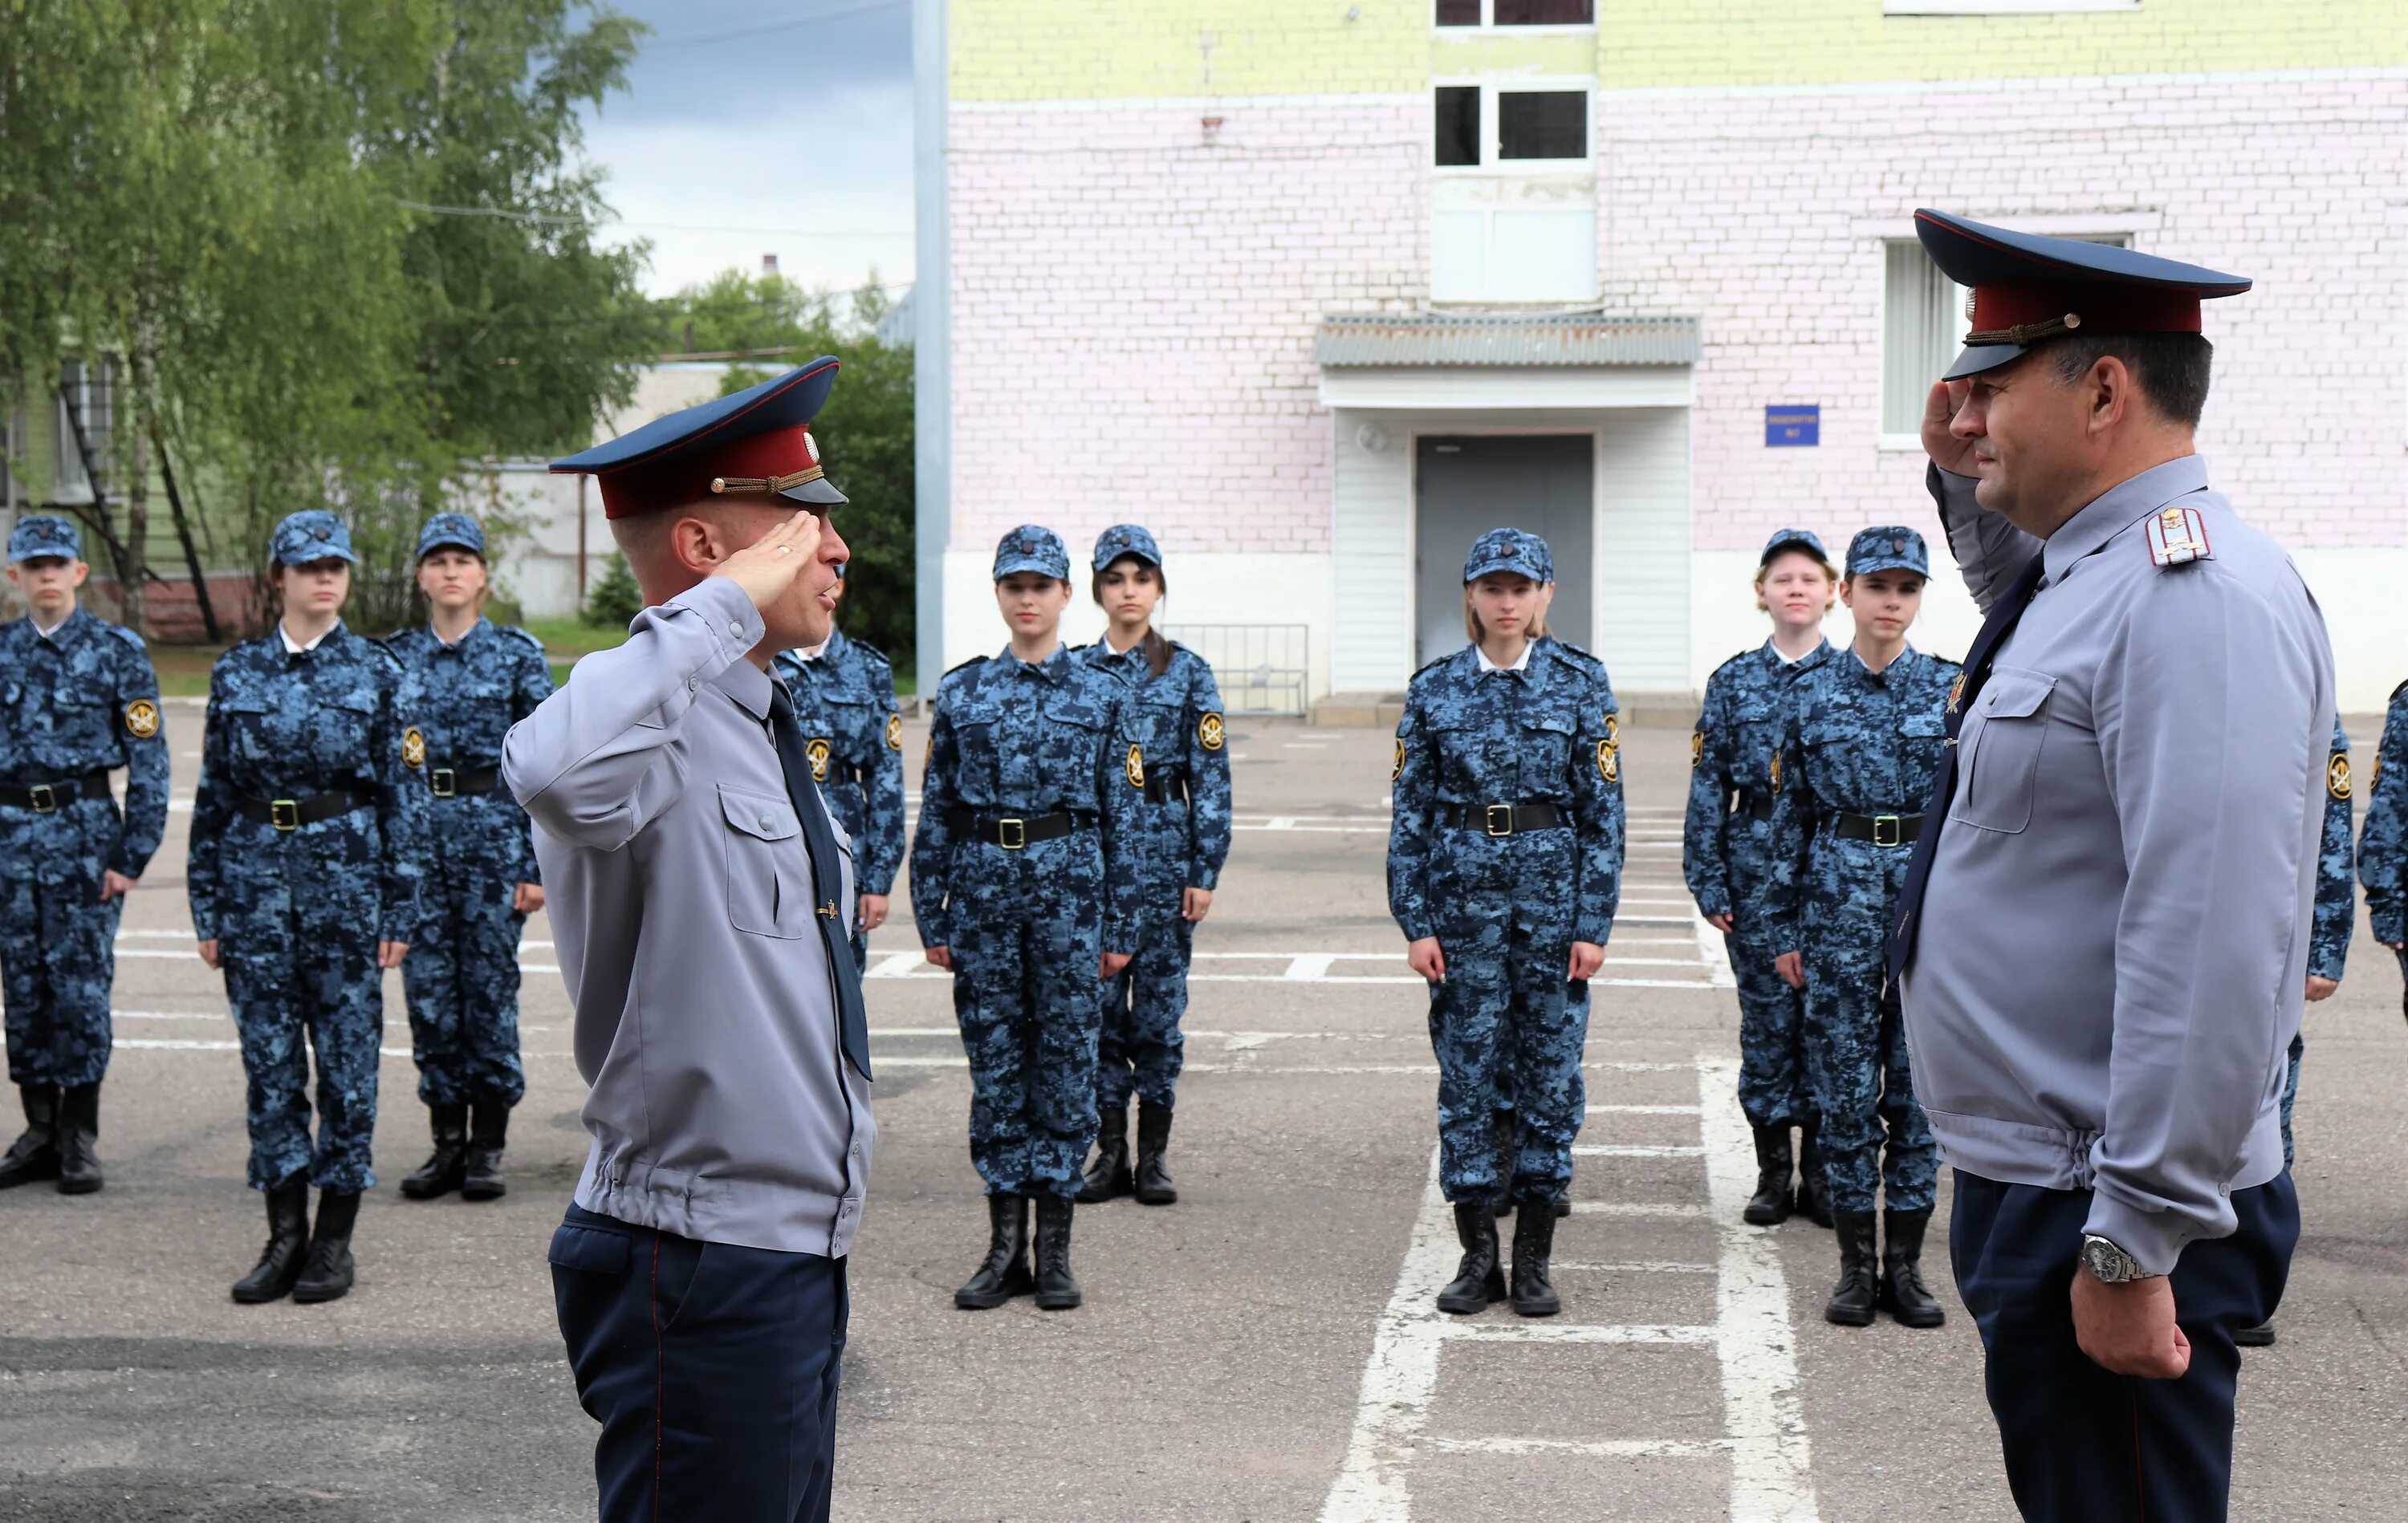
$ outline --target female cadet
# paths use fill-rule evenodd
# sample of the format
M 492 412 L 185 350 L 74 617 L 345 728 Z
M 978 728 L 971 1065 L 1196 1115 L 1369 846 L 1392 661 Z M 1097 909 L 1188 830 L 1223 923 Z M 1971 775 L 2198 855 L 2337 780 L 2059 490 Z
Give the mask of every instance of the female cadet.
M 900 866 L 904 848 L 904 771 L 901 753 L 902 731 L 891 664 L 884 653 L 832 626 L 828 639 L 816 648 L 781 651 L 772 665 L 793 700 L 812 774 L 832 818 L 852 840 L 858 908 L 850 939 L 858 971 L 867 972 L 867 935 L 886 919 L 893 880 Z M 849 586 L 839 563 L 836 589 L 840 605 Z
M 249 1183 L 265 1193 L 270 1235 L 254 1269 L 232 1288 L 236 1302 L 336 1300 L 353 1283 L 351 1240 L 361 1193 L 375 1184 L 370 1160 L 382 1019 L 380 970 L 398 966 L 417 932 L 425 790 L 407 760 L 423 752 L 423 739 L 400 708 L 403 667 L 383 645 L 351 633 L 339 619 L 355 557 L 345 526 L 329 512 L 307 509 L 283 519 L 272 535 L 273 577 L 283 605 L 276 630 L 229 649 L 213 667 L 189 848 L 188 890 L 201 958 L 223 973 L 248 1077 Z M 317 1139 L 311 1146 L 308 1052 L 317 1060 Z M 310 1234 L 308 1186 L 322 1189 L 314 1236 Z
M 1075 1308 L 1082 1298 L 1068 1261 L 1071 1227 L 1082 1160 L 1096 1132 L 1095 1089 L 1102 985 L 1127 966 L 1134 949 L 1146 841 L 1138 813 L 1146 775 L 1141 743 L 1124 723 L 1130 685 L 1119 676 L 1071 657 L 1057 636 L 1070 593 L 1067 550 L 1052 530 L 1025 525 L 1002 537 L 993 567 L 997 601 L 1011 633 L 1008 650 L 948 671 L 938 690 L 911 860 L 912 909 L 929 962 L 953 973 L 954 1004 L 973 1082 L 969 1148 L 987 1190 L 992 1243 L 983 1262 L 954 1297 L 963 1309 L 989 1309 L 1033 1290 L 1040 1310 Z M 1036 1274 L 1027 1268 L 1027 1209 L 1035 1198 Z
M 1827 1228 L 1831 1220 L 1820 1187 L 1815 1119 L 1803 1081 L 1803 999 L 1773 969 L 1783 947 L 1764 899 L 1770 883 L 1771 759 L 1780 743 L 1784 698 L 1791 682 L 1832 655 L 1820 625 L 1835 600 L 1835 575 L 1815 534 L 1793 527 L 1777 532 L 1766 545 L 1754 583 L 1759 607 L 1770 616 L 1774 631 L 1766 645 L 1723 662 L 1709 678 L 1692 747 L 1693 768 L 1684 838 L 1684 874 L 1700 915 L 1724 933 L 1741 1005 L 1739 1100 L 1753 1131 L 1759 1171 L 1757 1189 L 1742 1212 L 1745 1222 L 1776 1225 L 1797 1209 Z M 1799 1180 L 1793 1203 L 1791 1127 L 1799 1129 Z
M 1409 964 L 1430 984 L 1429 1027 L 1440 1067 L 1440 1186 L 1454 1209 L 1463 1260 L 1436 1303 L 1447 1313 L 1475 1313 L 1508 1295 L 1495 1221 L 1498 1197 L 1518 1201 L 1511 1283 L 1512 1307 L 1522 1316 L 1551 1316 L 1561 1306 L 1547 1272 L 1555 1216 L 1551 1203 L 1570 1185 L 1572 1146 L 1585 1111 L 1581 1059 L 1586 1026 L 1586 982 L 1601 966 L 1617 901 L 1624 841 L 1615 702 L 1601 662 L 1545 635 L 1544 615 L 1555 587 L 1550 550 L 1537 535 L 1500 528 L 1479 538 L 1464 568 L 1466 624 L 1473 644 L 1420 670 L 1412 680 L 1397 742 L 1388 880 L 1392 912 L 1409 940 Z M 1511 1081 L 1518 1132 L 1510 1170 L 1502 1170 L 1492 1130 L 1501 1082 Z
M 424 1165 L 401 1181 L 404 1196 L 428 1200 L 456 1189 L 467 1200 L 491 1200 L 506 1192 L 501 1170 L 509 1114 L 525 1091 L 518 1038 L 519 945 L 524 921 L 544 901 L 526 813 L 499 780 L 503 735 L 554 690 L 541 644 L 518 629 L 494 626 L 480 612 L 488 586 L 481 526 L 463 513 L 441 513 L 426 521 L 418 539 L 418 581 L 430 605 L 429 623 L 397 632 L 385 641 L 408 674 L 405 705 L 421 739 L 403 758 L 430 798 L 423 923 L 402 965 L 421 1099 L 430 1112 L 434 1149 Z
M 1196 926 L 1207 914 L 1231 842 L 1231 789 L 1221 701 L 1211 667 L 1202 657 L 1155 633 L 1150 621 L 1167 585 L 1156 543 L 1143 527 L 1119 524 L 1098 536 L 1093 557 L 1092 596 L 1111 620 L 1105 638 L 1077 652 L 1082 659 L 1123 675 L 1136 688 L 1125 707 L 1146 760 L 1144 822 L 1147 869 L 1134 961 L 1106 989 L 1096 1095 L 1101 1119 L 1096 1156 L 1078 1199 L 1096 1204 L 1132 1191 L 1141 1204 L 1173 1204 L 1178 1195 L 1165 1164 L 1182 1049 L 1181 1030 Z M 1136 1167 L 1129 1164 L 1127 1111 L 1133 1091 L 1140 1102 Z
M 1945 709 L 1960 666 L 1913 649 L 1905 641 L 1929 572 L 1925 543 L 1913 529 L 1885 526 L 1861 530 L 1851 542 L 1841 591 L 1855 620 L 1854 644 L 1789 685 L 1782 750 L 1771 761 L 1765 783 L 1774 790 L 1772 911 L 1787 931 L 1776 965 L 1786 983 L 1804 991 L 1806 1076 L 1819 1121 L 1825 1181 L 1840 1240 L 1842 1274 L 1825 1314 L 1836 1325 L 1868 1326 L 1879 1304 L 1908 1327 L 1937 1327 L 1945 1314 L 1921 1283 L 1919 1259 L 1936 1192 L 1936 1144 L 1913 1091 L 1896 990 L 1884 989 L 1885 940 L 1942 756 Z M 1876 1195 L 1886 1187 L 1885 1244 L 1876 1279 Z

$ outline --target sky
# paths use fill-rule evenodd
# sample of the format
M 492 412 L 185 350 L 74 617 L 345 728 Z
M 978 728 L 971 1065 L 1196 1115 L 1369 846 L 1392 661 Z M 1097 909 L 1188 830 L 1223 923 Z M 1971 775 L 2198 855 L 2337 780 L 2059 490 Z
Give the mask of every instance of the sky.
M 781 273 L 805 284 L 853 290 L 872 273 L 897 293 L 911 281 L 913 217 L 910 15 L 910 0 L 613 0 L 615 8 L 652 26 L 622 90 L 587 122 L 586 157 L 607 174 L 604 195 L 624 221 L 609 231 L 622 241 L 642 238 L 652 244 L 647 290 L 665 295 L 731 266 L 757 273 L 764 254 L 776 253 Z

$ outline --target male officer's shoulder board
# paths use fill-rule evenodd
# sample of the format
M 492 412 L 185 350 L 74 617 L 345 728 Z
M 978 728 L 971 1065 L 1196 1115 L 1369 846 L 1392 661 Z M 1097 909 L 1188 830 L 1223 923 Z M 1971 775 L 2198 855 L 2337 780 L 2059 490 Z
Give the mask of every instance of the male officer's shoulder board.
M 2145 545 L 2152 562 L 2162 570 L 2214 558 L 2205 519 L 2198 507 L 2172 503 L 2143 520 Z

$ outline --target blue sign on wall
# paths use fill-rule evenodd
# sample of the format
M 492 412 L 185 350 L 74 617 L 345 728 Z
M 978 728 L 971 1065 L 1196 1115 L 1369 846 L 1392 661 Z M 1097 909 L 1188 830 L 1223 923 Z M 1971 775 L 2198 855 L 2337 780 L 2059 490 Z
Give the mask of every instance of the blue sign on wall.
M 1765 443 L 1767 447 L 1811 447 L 1819 445 L 1819 405 L 1791 405 L 1787 406 L 1768 406 L 1765 409 Z

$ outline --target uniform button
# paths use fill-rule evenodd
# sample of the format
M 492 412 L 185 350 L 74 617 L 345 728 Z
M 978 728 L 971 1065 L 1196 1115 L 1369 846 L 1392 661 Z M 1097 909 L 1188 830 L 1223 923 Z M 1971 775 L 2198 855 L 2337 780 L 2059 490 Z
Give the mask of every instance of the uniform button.
M 742 634 L 744 626 L 740 622 L 731 621 L 728 627 L 728 633 L 733 636 L 738 636 Z
M 759 826 L 765 831 L 772 827 L 772 817 L 767 814 L 762 814 L 758 819 Z

